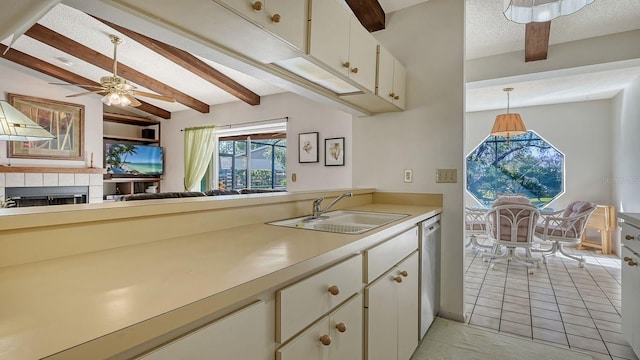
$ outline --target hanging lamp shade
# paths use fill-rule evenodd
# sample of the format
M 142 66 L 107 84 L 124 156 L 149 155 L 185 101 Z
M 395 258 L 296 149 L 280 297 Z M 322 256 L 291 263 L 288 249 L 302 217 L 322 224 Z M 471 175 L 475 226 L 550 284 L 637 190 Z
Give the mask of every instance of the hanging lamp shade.
M 526 127 L 520 115 L 516 113 L 508 113 L 506 114 L 501 114 L 497 116 L 492 129 L 491 135 L 496 136 L 500 136 L 509 137 L 526 133 L 527 131 Z
M 508 143 L 511 136 L 520 135 L 526 133 L 527 131 L 526 127 L 520 115 L 516 113 L 510 113 L 510 99 L 509 95 L 513 88 L 504 88 L 503 91 L 507 93 L 507 113 L 497 115 L 490 135 L 506 137 Z
M 550 21 L 560 16 L 564 16 L 573 14 L 596 0 L 504 0 L 504 14 L 507 19 L 513 22 L 521 24 L 525 24 L 533 22 L 545 22 Z
M 0 100 L 0 140 L 13 141 L 34 141 L 55 139 L 55 136 L 50 133 L 14 107 L 4 100 Z

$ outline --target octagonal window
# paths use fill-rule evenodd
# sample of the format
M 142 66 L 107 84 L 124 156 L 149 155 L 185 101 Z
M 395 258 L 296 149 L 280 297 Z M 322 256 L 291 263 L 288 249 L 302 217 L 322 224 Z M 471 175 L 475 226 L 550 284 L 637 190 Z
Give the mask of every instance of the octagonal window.
M 504 137 L 489 136 L 472 151 L 466 158 L 467 172 L 467 191 L 471 194 L 482 204 L 491 204 L 499 195 L 518 195 L 527 196 L 535 206 L 544 207 L 564 192 L 564 154 L 533 131 L 529 131 L 524 134 L 511 137 L 509 141 Z

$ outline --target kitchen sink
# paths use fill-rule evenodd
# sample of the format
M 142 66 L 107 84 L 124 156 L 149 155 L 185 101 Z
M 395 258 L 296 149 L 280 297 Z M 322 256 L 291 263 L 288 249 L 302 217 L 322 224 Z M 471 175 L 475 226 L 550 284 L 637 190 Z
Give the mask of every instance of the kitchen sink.
M 269 222 L 267 224 L 307 230 L 312 230 L 329 232 L 347 234 L 360 234 L 390 223 L 408 216 L 407 214 L 389 213 L 361 211 L 337 210 L 337 211 L 326 212 L 322 216 L 315 218 L 308 216 Z

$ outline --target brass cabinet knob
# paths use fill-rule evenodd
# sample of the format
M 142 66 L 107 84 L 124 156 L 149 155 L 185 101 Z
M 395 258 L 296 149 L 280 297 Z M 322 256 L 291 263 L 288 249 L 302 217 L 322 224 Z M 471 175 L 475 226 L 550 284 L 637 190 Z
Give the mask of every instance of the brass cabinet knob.
M 342 65 L 343 67 L 348 68 L 350 67 L 350 63 L 348 60 L 346 63 L 345 61 Z
M 281 19 L 281 16 L 278 14 L 274 14 L 271 18 L 272 22 L 277 23 L 279 23 Z
M 629 257 L 628 257 L 624 257 L 623 260 L 625 261 L 629 261 L 633 259 Z
M 626 263 L 630 266 L 637 266 L 637 262 L 633 261 L 634 260 L 630 260 Z
M 634 236 L 632 235 L 626 235 L 625 238 L 627 240 L 633 240 L 634 238 Z
M 252 6 L 254 10 L 259 11 L 261 11 L 263 7 L 263 3 L 260 1 L 255 1 Z
M 345 332 L 347 328 L 345 324 L 343 323 L 338 323 L 337 325 L 336 323 L 336 328 L 339 332 L 343 333 Z
M 392 92 L 388 95 L 393 98 L 396 96 L 395 93 Z
M 322 335 L 319 340 L 320 340 L 321 343 L 326 346 L 330 345 L 332 341 L 331 337 L 328 335 Z
M 401 271 L 400 274 L 401 275 L 404 277 L 407 277 L 408 276 L 408 272 L 406 271 Z
M 328 292 L 335 296 L 339 294 L 340 292 L 340 290 L 338 286 L 332 285 L 334 286 L 332 286 L 328 288 Z
M 397 100 L 401 97 L 397 95 L 393 97 L 395 98 L 393 99 Z
M 398 276 L 394 278 L 394 281 L 398 282 L 396 283 L 401 283 L 403 281 L 402 277 Z
M 359 71 L 357 67 L 354 68 L 350 70 L 352 71 L 350 72 L 354 73 L 358 73 L 358 71 Z

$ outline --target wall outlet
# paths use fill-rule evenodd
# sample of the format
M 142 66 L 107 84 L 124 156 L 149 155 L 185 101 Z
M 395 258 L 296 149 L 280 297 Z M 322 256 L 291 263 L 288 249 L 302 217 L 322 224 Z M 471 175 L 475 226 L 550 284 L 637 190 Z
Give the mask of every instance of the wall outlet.
M 404 182 L 407 183 L 411 183 L 413 179 L 412 176 L 412 170 L 410 169 L 405 169 L 404 172 Z
M 436 172 L 436 183 L 457 183 L 457 169 L 437 169 Z

